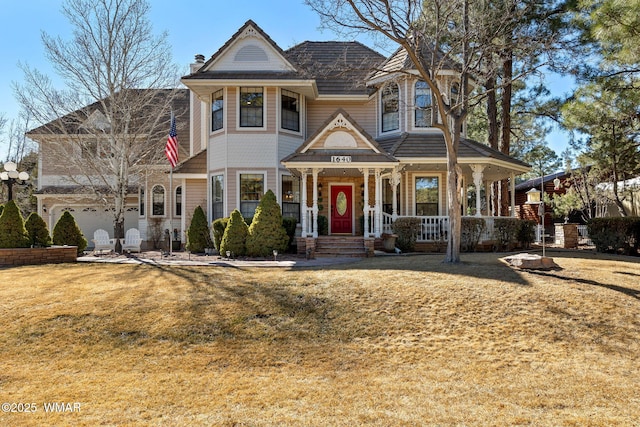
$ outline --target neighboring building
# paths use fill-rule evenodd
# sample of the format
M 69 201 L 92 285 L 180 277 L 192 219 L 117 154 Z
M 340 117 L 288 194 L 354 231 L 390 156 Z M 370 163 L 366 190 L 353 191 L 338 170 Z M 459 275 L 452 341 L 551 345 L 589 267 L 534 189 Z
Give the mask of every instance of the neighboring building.
M 553 197 L 553 195 L 564 195 L 572 174 L 562 171 L 540 177 L 530 179 L 520 183 L 515 186 L 516 217 L 527 220 L 533 221 L 540 225 L 540 204 L 543 199 L 542 192 L 549 197 Z M 544 208 L 544 225 L 546 229 L 553 225 L 553 211 L 552 206 L 546 204 Z M 579 217 L 579 213 L 573 216 Z M 576 219 L 572 217 L 572 221 Z
M 425 243 L 446 239 L 448 226 L 446 203 L 446 149 L 442 132 L 432 126 L 438 119 L 429 88 L 419 78 L 402 48 L 387 59 L 358 42 L 304 42 L 284 51 L 252 21 L 248 21 L 209 60 L 198 54 L 190 74 L 181 79 L 190 92 L 189 133 L 178 131 L 178 138 L 186 152 L 173 174 L 174 189 L 163 191 L 181 204 L 181 215 L 171 214 L 171 226 L 182 235 L 196 206 L 202 205 L 210 220 L 228 216 L 236 207 L 246 216 L 252 216 L 261 196 L 270 188 L 276 195 L 284 216 L 294 217 L 300 221 L 301 245 L 314 245 L 318 234 L 318 215 L 327 217 L 330 235 L 360 236 L 372 241 L 391 230 L 391 223 L 400 216 L 420 216 L 424 225 L 418 241 Z M 497 180 L 510 179 L 529 170 L 528 165 L 472 140 L 462 139 L 459 151 L 459 161 L 466 183 L 464 187 L 484 187 Z M 164 164 L 164 175 L 150 175 L 129 201 L 133 210 L 138 210 L 127 223 L 138 227 L 147 241 L 152 218 L 169 218 L 140 211 L 143 205 L 148 206 L 158 185 L 166 186 L 169 166 Z M 456 73 L 448 71 L 437 76 L 450 94 L 457 91 Z M 41 175 L 39 205 L 53 206 L 52 190 L 46 193 L 47 175 Z M 476 215 L 482 215 L 482 200 L 475 200 Z M 56 193 L 59 209 L 67 196 Z M 41 157 L 43 171 L 48 169 L 46 157 Z M 463 212 L 467 211 L 467 197 L 463 196 Z M 515 201 L 512 196 L 511 205 L 515 213 Z

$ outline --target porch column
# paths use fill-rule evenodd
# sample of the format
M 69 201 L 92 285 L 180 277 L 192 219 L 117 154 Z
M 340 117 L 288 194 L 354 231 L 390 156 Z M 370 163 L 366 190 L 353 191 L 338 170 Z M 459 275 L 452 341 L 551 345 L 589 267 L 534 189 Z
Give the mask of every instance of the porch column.
M 308 207 L 307 202 L 307 179 L 308 173 L 307 169 L 302 169 L 301 172 L 301 224 L 302 230 L 301 237 L 308 237 L 307 229 L 308 231 L 307 216 Z
M 382 186 L 381 171 L 380 169 L 375 169 L 375 196 L 374 219 L 374 237 L 379 238 L 381 235 L 381 212 L 382 208 L 381 203 Z
M 491 210 L 491 193 L 490 189 L 492 188 L 492 182 L 490 181 L 484 181 L 485 195 L 485 201 L 487 208 L 487 216 L 493 216 L 493 214 Z
M 397 168 L 394 169 L 391 175 L 390 184 L 392 187 L 392 220 L 394 221 L 398 218 L 397 205 L 397 190 L 401 179 L 401 175 Z
M 512 172 L 510 176 L 510 199 L 511 213 L 511 217 L 515 217 L 516 215 L 515 202 L 515 174 Z
M 363 174 L 364 180 L 363 211 L 364 219 L 363 229 L 364 227 L 363 234 L 365 238 L 369 237 L 369 191 L 368 187 L 369 175 L 369 170 L 370 169 L 366 168 L 361 169 Z
M 476 215 L 474 216 L 481 217 L 481 202 L 480 193 L 482 184 L 483 176 L 483 171 L 485 167 L 484 165 L 474 164 L 470 166 L 473 172 L 474 185 L 476 189 Z
M 313 219 L 312 217 L 313 225 L 313 230 L 312 237 L 317 238 L 318 236 L 318 223 L 317 219 L 318 215 L 318 191 L 317 187 L 318 181 L 318 174 L 321 169 L 315 168 L 312 169 L 313 183 L 313 205 L 312 209 Z

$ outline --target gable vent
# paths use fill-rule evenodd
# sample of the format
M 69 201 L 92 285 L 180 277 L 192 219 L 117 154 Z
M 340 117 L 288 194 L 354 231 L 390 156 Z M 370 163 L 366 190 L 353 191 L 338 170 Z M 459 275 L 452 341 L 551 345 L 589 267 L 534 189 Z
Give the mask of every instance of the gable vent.
M 236 54 L 234 58 L 234 62 L 268 62 L 268 57 L 265 51 L 261 47 L 254 45 L 248 45 L 241 48 Z

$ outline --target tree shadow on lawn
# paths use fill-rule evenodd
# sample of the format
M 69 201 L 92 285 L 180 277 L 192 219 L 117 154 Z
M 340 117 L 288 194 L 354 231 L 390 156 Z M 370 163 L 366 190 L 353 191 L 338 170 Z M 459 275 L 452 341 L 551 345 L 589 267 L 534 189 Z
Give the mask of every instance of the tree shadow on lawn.
M 511 268 L 499 259 L 509 254 L 505 253 L 466 253 L 461 255 L 461 262 L 453 264 L 443 262 L 444 254 L 424 254 L 386 255 L 362 259 L 350 263 L 329 265 L 318 267 L 296 267 L 295 270 L 321 270 L 344 271 L 372 270 L 395 271 L 412 271 L 416 272 L 450 274 L 465 277 L 470 281 L 477 279 L 490 279 L 502 281 L 524 286 L 530 285 L 526 278 L 518 271 Z
M 587 279 L 571 277 L 566 277 L 556 273 L 547 271 L 538 271 L 530 270 L 529 273 L 540 276 L 548 277 L 567 282 L 573 282 L 587 285 L 600 287 L 612 290 L 634 298 L 640 300 L 640 290 L 629 288 L 622 286 L 598 282 L 598 281 Z M 632 274 L 634 273 L 616 272 L 622 274 Z

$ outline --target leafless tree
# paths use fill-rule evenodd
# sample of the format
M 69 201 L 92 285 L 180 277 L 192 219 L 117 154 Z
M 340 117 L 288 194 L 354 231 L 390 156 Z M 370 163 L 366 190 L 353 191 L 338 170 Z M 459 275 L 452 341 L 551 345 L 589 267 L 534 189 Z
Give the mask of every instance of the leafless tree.
M 526 6 L 516 7 L 520 3 L 510 0 L 495 2 L 487 1 L 450 0 L 305 0 L 320 15 L 324 26 L 340 32 L 368 33 L 378 40 L 390 41 L 404 49 L 413 63 L 415 69 L 431 89 L 437 114 L 442 120 L 434 126 L 442 130 L 447 150 L 448 165 L 447 184 L 447 204 L 450 221 L 451 233 L 444 262 L 455 263 L 460 261 L 460 236 L 461 214 L 459 196 L 462 184 L 462 175 L 458 160 L 458 149 L 461 138 L 461 128 L 472 106 L 478 103 L 480 99 L 496 89 L 496 84 L 489 90 L 480 92 L 473 89 L 488 81 L 496 82 L 495 76 L 512 66 L 514 40 L 506 39 L 505 35 L 513 34 L 514 22 L 520 22 L 529 11 Z M 453 86 L 439 77 L 453 69 L 457 74 L 457 84 Z M 529 33 L 518 35 L 519 44 L 526 38 L 540 37 L 533 26 L 528 29 Z M 522 76 L 510 72 L 501 82 L 508 84 Z
M 158 162 L 163 155 L 162 147 L 168 134 L 171 106 L 178 91 L 174 89 L 178 82 L 177 68 L 173 65 L 166 32 L 156 36 L 147 17 L 150 6 L 146 0 L 67 0 L 61 10 L 73 29 L 71 40 L 66 40 L 43 33 L 42 39 L 47 57 L 66 87 L 62 90 L 56 89 L 50 77 L 24 65 L 25 83 L 15 86 L 15 93 L 24 108 L 40 126 L 27 134 L 40 142 L 41 149 L 59 169 L 58 175 L 64 175 L 68 184 L 93 192 L 97 200 L 103 201 L 113 214 L 115 237 L 123 237 L 126 198 L 140 173 Z

